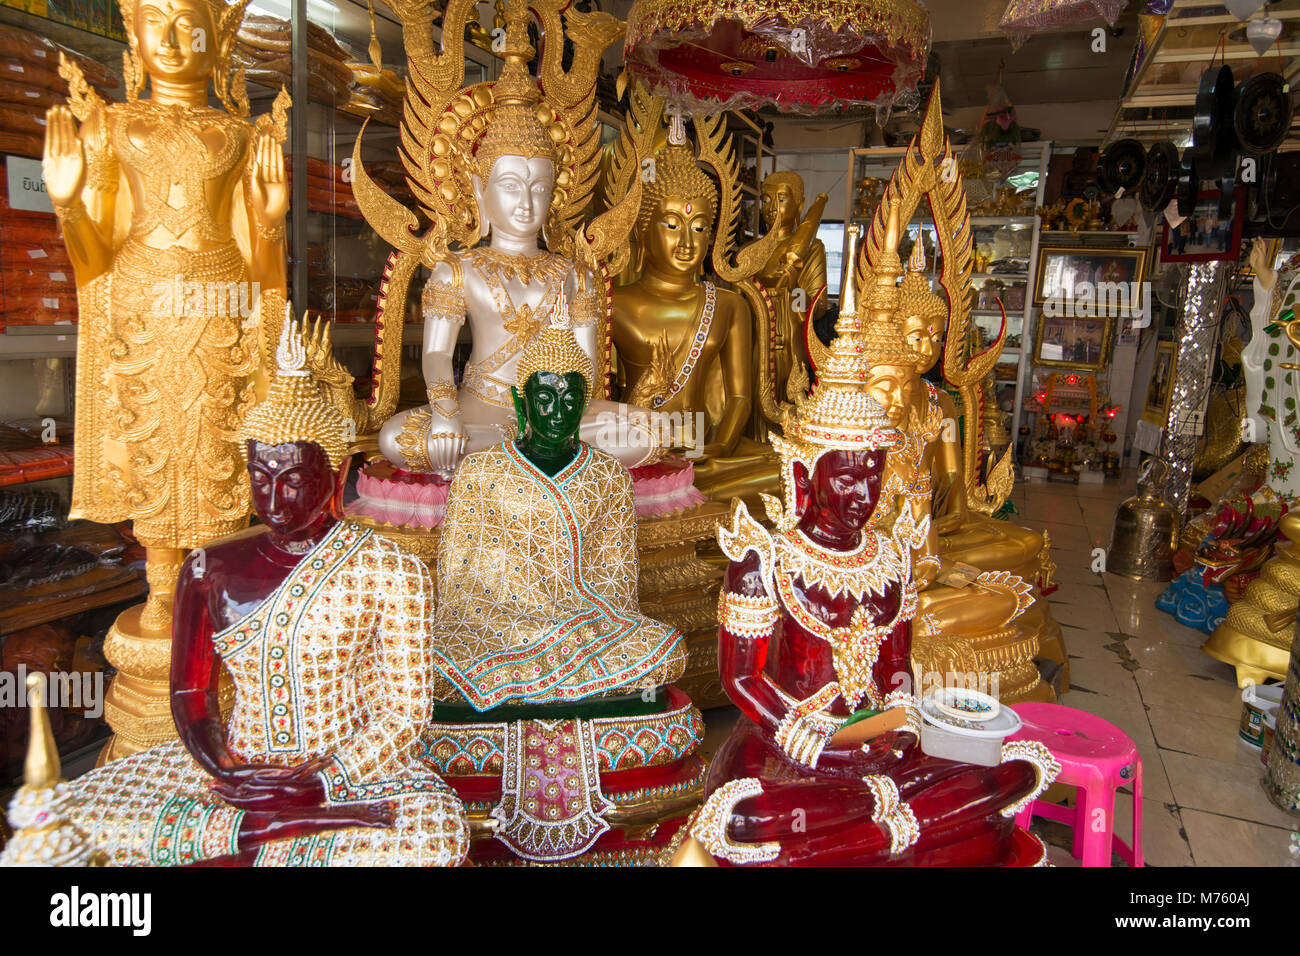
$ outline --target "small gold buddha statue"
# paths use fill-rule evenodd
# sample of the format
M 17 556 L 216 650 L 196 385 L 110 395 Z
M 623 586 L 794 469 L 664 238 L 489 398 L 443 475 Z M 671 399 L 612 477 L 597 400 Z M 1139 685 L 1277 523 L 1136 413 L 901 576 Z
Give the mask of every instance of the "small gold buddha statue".
M 171 734 L 163 685 L 173 586 L 186 550 L 245 526 L 250 510 L 249 486 L 233 436 L 254 399 L 260 353 L 255 314 L 267 311 L 271 335 L 278 329 L 278 309 L 260 309 L 260 295 L 284 292 L 286 277 L 284 218 L 290 201 L 282 151 L 289 97 L 282 89 L 271 112 L 250 125 L 242 71 L 231 72 L 231 53 L 247 0 L 122 0 L 121 11 L 129 44 L 124 56 L 127 101 L 107 104 L 96 95 L 72 62 L 60 64 L 70 89 L 68 104 L 48 110 L 43 175 L 72 260 L 78 291 L 79 324 L 76 415 L 77 457 L 71 515 L 107 524 L 131 519 L 135 536 L 145 547 L 149 596 L 144 606 L 124 612 L 109 635 L 105 654 L 120 669 L 105 707 L 117 735 L 105 755 L 121 756 Z M 209 108 L 209 90 L 214 91 L 225 109 Z M 129 209 L 129 222 L 116 224 L 120 207 Z M 124 179 L 130 194 L 119 202 L 119 179 Z
M 705 436 L 686 434 L 682 444 L 694 462 L 696 487 L 718 499 L 777 488 L 777 461 L 767 448 L 745 436 L 755 406 L 771 403 L 773 383 L 765 362 L 761 362 L 766 403 L 755 392 L 754 304 L 761 310 L 759 354 L 767 352 L 768 308 L 749 279 L 777 239 L 773 234 L 740 255 L 745 265 L 732 268 L 725 258 L 739 211 L 735 158 L 720 118 L 694 118 L 701 151 L 698 157 L 686 138 L 683 115 L 671 114 L 667 145 L 652 158 L 654 174 L 642 186 L 636 227 L 637 279 L 614 290 L 612 333 L 627 401 L 679 419 L 689 433 L 697 421 L 707 422 Z M 714 273 L 733 282 L 733 290 L 701 277 L 711 250 Z M 656 101 L 651 114 L 635 119 L 640 128 L 657 127 L 662 104 Z M 698 163 L 709 165 L 723 182 L 722 193 Z
M 762 182 L 761 209 L 764 222 L 770 231 L 778 236 L 778 243 L 754 280 L 768 292 L 776 313 L 776 333 L 771 348 L 775 362 L 774 391 L 779 398 L 793 400 L 797 397 L 786 394 L 795 365 L 805 367 L 804 375 L 795 382 L 806 382 L 808 358 L 806 336 L 810 334 L 809 324 L 826 311 L 828 299 L 825 245 L 817 237 L 817 230 L 827 199 L 824 193 L 818 195 L 803 217 L 804 183 L 800 174 L 787 170 L 770 173 Z

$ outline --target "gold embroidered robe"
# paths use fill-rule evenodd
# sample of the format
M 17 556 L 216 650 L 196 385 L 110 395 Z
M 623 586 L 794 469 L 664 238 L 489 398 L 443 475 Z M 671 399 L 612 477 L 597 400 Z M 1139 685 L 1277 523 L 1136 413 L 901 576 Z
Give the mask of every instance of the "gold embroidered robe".
M 576 460 L 552 478 L 540 471 L 509 441 L 466 458 L 457 470 L 451 486 L 438 557 L 439 604 L 434 627 L 434 662 L 439 674 L 435 691 L 439 700 L 467 701 L 479 712 L 507 703 L 555 701 L 622 694 L 670 683 L 683 673 L 687 656 L 682 635 L 674 628 L 641 615 L 637 598 L 636 520 L 630 474 L 616 459 L 583 443 Z

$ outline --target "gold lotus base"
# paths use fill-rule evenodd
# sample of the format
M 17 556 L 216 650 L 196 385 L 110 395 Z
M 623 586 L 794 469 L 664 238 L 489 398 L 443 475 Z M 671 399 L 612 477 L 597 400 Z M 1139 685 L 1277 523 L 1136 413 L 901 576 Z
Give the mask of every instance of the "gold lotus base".
M 1046 600 L 1039 597 L 1034 608 L 1010 625 L 982 635 L 963 637 L 923 636 L 913 638 L 912 667 L 923 693 L 926 689 L 927 675 L 939 675 L 945 681 L 974 681 L 973 688 L 995 694 L 1004 703 L 1031 702 L 1055 702 L 1056 691 L 1042 680 L 1037 661 L 1042 655 L 1045 644 L 1050 650 L 1054 661 L 1057 652 L 1064 658 L 1064 649 L 1060 642 L 1060 629 L 1046 608 Z M 1062 692 L 1068 688 L 1068 669 L 1063 674 Z
M 169 690 L 171 639 L 169 631 L 144 628 L 141 622 L 143 604 L 126 609 L 120 614 L 108 632 L 104 646 L 105 657 L 117 670 L 105 696 L 104 708 L 106 720 L 115 733 L 98 757 L 98 765 L 137 753 L 149 747 L 175 739 L 176 733 L 170 706 Z

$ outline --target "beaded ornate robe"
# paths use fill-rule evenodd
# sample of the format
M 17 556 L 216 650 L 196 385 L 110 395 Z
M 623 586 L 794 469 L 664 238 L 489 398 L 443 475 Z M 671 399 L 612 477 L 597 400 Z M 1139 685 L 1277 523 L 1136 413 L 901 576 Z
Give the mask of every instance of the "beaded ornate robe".
M 395 810 L 394 826 L 382 829 L 349 829 L 275 842 L 262 848 L 257 865 L 456 865 L 469 849 L 462 804 L 441 779 L 419 760 L 419 736 L 431 717 L 433 671 L 429 645 L 432 581 L 421 561 L 371 532 L 342 522 L 314 547 L 271 595 L 238 622 L 213 636 L 215 647 L 234 679 L 238 693 L 226 740 L 231 752 L 247 762 L 294 766 L 325 754 L 334 758 L 323 773 L 329 803 L 389 801 Z M 117 864 L 175 865 L 233 853 L 242 813 L 208 791 L 209 777 L 192 761 L 180 742 L 170 742 L 104 766 L 68 784 L 75 809 L 71 816 Z
M 670 683 L 682 674 L 687 659 L 682 635 L 674 628 L 641 615 L 637 599 L 636 520 L 630 474 L 616 459 L 583 443 L 575 460 L 553 478 L 540 471 L 509 441 L 464 459 L 453 478 L 438 558 L 439 605 L 434 628 L 434 663 L 440 675 L 434 691 L 439 700 L 464 699 L 480 712 L 507 703 L 571 700 L 624 693 Z

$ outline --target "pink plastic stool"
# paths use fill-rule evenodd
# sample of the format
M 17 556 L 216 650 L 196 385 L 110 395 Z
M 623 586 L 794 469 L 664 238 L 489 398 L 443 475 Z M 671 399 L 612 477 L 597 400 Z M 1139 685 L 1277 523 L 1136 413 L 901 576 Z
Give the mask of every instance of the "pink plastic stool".
M 1079 792 L 1073 809 L 1037 800 L 1018 814 L 1016 823 L 1027 830 L 1034 815 L 1071 824 L 1074 832 L 1073 854 L 1085 866 L 1110 866 L 1112 849 L 1134 868 L 1144 866 L 1141 838 L 1142 762 L 1136 747 L 1130 738 L 1110 722 L 1072 707 L 1043 703 L 1024 703 L 1011 706 L 1024 722 L 1022 728 L 1010 740 L 1039 741 L 1046 746 L 1062 767 L 1056 782 L 1076 786 Z M 1133 787 L 1133 841 L 1131 850 L 1114 832 L 1115 792 L 1130 782 Z M 1102 811 L 1099 828 L 1094 828 L 1098 810 Z

